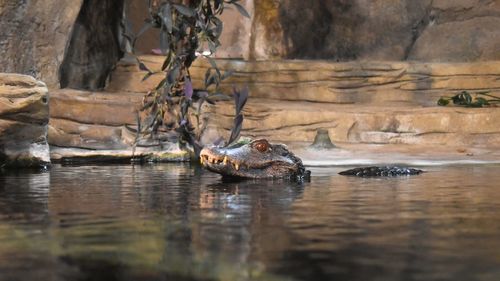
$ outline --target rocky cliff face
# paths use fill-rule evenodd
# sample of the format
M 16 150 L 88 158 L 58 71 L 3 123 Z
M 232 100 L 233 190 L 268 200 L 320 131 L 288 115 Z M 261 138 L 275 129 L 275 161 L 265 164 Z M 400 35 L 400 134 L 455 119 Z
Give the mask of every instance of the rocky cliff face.
M 252 15 L 252 21 L 241 17 L 235 9 L 225 12 L 225 31 L 221 39 L 223 45 L 218 57 L 240 57 L 259 60 L 287 58 L 298 59 L 323 59 L 343 61 L 364 60 L 385 60 L 396 61 L 409 60 L 443 62 L 462 62 L 500 60 L 500 1 L 490 0 L 390 0 L 326 0 L 322 1 L 268 0 L 246 0 L 242 2 Z M 121 55 L 118 37 L 123 5 L 128 4 L 128 12 L 139 27 L 146 16 L 145 9 L 134 9 L 142 0 L 119 1 L 75 0 L 70 1 L 52 0 L 5 0 L 0 2 L 0 72 L 13 72 L 33 75 L 46 83 L 50 88 L 69 87 L 84 89 L 102 88 L 111 69 Z M 139 45 L 143 51 L 158 47 L 155 36 L 143 37 Z
M 72 27 L 79 12 L 83 0 L 60 1 L 56 0 L 1 0 L 0 5 L 0 25 L 2 30 L 0 34 L 0 72 L 13 72 L 33 75 L 45 82 L 50 87 L 59 87 L 58 73 L 60 64 L 63 60 L 66 47 Z
M 44 165 L 50 163 L 49 150 L 47 142 L 47 125 L 49 120 L 48 95 L 48 90 L 44 83 L 29 76 L 16 74 L 0 74 L 0 166 L 35 166 Z
M 124 1 L 104 0 L 73 0 L 69 1 L 51 0 L 6 0 L 0 2 L 0 25 L 2 29 L 0 36 L 0 72 L 6 72 L 28 74 L 34 76 L 43 81 L 51 88 L 68 87 L 90 89 L 103 88 L 107 77 L 116 61 L 122 56 L 118 40 L 119 26 L 123 11 Z
M 379 0 L 341 0 L 305 1 L 285 0 L 281 1 L 265 0 L 255 0 L 255 13 L 253 30 L 259 32 L 254 35 L 254 58 L 263 59 L 276 57 L 297 58 L 328 59 L 341 61 L 362 60 L 406 60 L 460 62 L 494 60 L 500 60 L 500 1 L 474 0 L 399 0 L 395 1 Z

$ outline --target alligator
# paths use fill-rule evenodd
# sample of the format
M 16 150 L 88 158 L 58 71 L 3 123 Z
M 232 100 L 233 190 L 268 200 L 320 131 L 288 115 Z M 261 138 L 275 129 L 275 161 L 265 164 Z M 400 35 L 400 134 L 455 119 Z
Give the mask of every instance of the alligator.
M 271 144 L 265 139 L 259 139 L 249 142 L 241 142 L 225 147 L 218 147 L 216 146 L 203 148 L 200 153 L 200 163 L 209 170 L 227 177 L 250 178 L 285 178 L 302 180 L 309 178 L 310 171 L 306 170 L 302 162 L 302 160 L 289 151 L 285 144 Z
M 372 166 L 370 167 L 364 167 L 356 168 L 340 172 L 340 175 L 350 176 L 367 177 L 381 177 L 388 176 L 386 177 L 397 176 L 401 176 L 418 175 L 424 171 L 418 169 L 405 167 L 393 166 L 384 166 L 382 167 Z
M 200 162 L 204 167 L 213 172 L 221 174 L 225 177 L 248 178 L 284 178 L 302 180 L 310 178 L 310 171 L 305 169 L 302 160 L 289 151 L 285 144 L 271 144 L 265 139 L 258 139 L 256 140 L 236 143 L 227 147 L 214 146 L 203 148 L 200 153 Z M 367 167 L 357 168 L 341 172 L 338 174 L 349 176 L 369 177 L 386 176 L 413 175 L 420 174 L 421 170 L 403 167 L 389 166 L 384 167 Z

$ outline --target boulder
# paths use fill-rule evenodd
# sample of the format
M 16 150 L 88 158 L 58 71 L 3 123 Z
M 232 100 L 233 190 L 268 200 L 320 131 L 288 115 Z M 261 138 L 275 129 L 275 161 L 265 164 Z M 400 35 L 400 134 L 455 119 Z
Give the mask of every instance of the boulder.
M 8 74 L 0 73 L 0 166 L 15 166 L 28 167 L 46 165 L 50 163 L 49 149 L 47 142 L 47 127 L 49 119 L 49 108 L 48 104 L 49 100 L 48 89 L 44 83 L 29 76 L 17 74 Z

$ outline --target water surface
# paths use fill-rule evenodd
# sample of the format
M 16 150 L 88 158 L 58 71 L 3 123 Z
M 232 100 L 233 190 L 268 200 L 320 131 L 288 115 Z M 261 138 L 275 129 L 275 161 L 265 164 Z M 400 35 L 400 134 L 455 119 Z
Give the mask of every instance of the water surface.
M 73 167 L 55 166 L 48 172 L 12 172 L 0 175 L 0 280 L 496 280 L 500 280 L 500 165 L 429 167 L 427 173 L 412 177 L 368 179 L 338 176 L 337 172 L 345 168 L 314 168 L 311 181 L 302 184 L 276 180 L 268 181 L 223 182 L 219 176 L 188 164 L 138 165 Z

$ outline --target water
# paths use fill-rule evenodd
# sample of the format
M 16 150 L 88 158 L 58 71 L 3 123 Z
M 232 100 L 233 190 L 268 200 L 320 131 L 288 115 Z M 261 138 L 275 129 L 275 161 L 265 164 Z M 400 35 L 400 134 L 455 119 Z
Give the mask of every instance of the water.
M 314 168 L 311 182 L 301 184 L 279 181 L 222 182 L 219 176 L 185 164 L 170 165 L 53 167 L 48 173 L 12 173 L 0 175 L 0 280 L 469 280 L 500 280 L 500 165 L 428 167 L 428 173 L 412 177 L 368 179 L 345 177 L 336 174 L 342 168 Z

